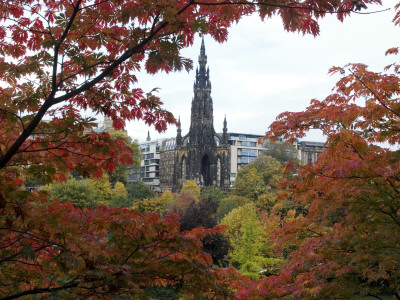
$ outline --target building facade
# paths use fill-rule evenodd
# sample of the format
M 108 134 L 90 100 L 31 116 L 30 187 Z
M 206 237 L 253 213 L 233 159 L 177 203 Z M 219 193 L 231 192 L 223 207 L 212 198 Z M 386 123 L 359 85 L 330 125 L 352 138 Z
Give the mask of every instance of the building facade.
M 283 145 L 282 140 L 275 143 L 271 143 L 267 140 L 262 143 L 258 142 L 262 135 L 239 133 L 228 133 L 229 181 L 229 187 L 233 186 L 239 170 L 260 156 L 273 153 L 274 148 L 282 146 L 286 153 L 286 157 L 296 159 L 302 166 L 316 161 L 320 153 L 324 151 L 326 147 L 323 142 L 301 141 L 297 142 L 292 145 Z M 144 156 L 143 159 L 140 173 L 131 172 L 130 181 L 142 180 L 151 187 L 154 191 L 176 190 L 176 168 L 179 164 L 177 153 L 181 153 L 176 146 L 176 138 L 164 138 L 166 139 L 150 140 L 140 144 L 140 148 Z M 216 181 L 214 185 L 218 185 Z
M 229 139 L 230 163 L 230 186 L 232 186 L 235 182 L 238 170 L 239 170 L 262 154 L 265 149 L 262 145 L 258 143 L 258 139 L 262 137 L 261 135 L 248 134 L 238 133 L 228 133 Z
M 164 139 L 161 144 L 160 163 L 160 188 L 162 191 L 169 190 L 174 190 L 174 182 L 176 158 L 175 154 L 176 142 L 176 138 L 170 138 Z
M 139 144 L 143 156 L 139 173 L 135 172 L 132 167 L 128 180 L 129 182 L 133 182 L 141 180 L 148 185 L 155 191 L 159 192 L 160 191 L 160 145 L 163 139 L 155 140 L 151 140 L 149 133 L 146 142 Z
M 300 162 L 301 165 L 305 165 L 310 163 L 314 163 L 318 158 L 319 154 L 325 151 L 326 147 L 323 142 L 302 141 L 301 141 L 297 143 L 298 155 L 298 157 L 297 157 Z

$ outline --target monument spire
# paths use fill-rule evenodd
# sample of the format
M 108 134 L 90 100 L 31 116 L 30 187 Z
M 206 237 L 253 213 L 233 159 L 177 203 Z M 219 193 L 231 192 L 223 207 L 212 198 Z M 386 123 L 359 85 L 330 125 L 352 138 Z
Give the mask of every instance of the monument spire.
M 182 138 L 180 118 L 177 123 L 177 133 L 175 141 L 175 146 L 173 181 L 173 190 L 178 192 L 186 180 L 194 180 L 198 185 L 209 186 L 215 185 L 225 190 L 229 188 L 229 155 L 227 126 L 226 117 L 224 121 L 224 131 L 223 136 L 218 135 L 214 130 L 213 119 L 213 101 L 211 97 L 211 92 L 210 71 L 207 65 L 207 58 L 204 39 L 203 37 L 201 41 L 200 53 L 198 57 L 198 66 L 195 72 L 195 78 L 193 88 L 193 96 L 191 106 L 191 111 L 190 128 L 188 134 Z
M 183 145 L 183 141 L 181 133 L 182 129 L 181 131 L 181 126 L 180 115 L 178 121 L 177 126 L 177 130 L 176 145 L 179 146 Z
M 226 145 L 228 144 L 228 140 L 227 125 L 226 116 L 225 114 L 223 125 L 222 143 Z
M 146 141 L 150 141 L 151 140 L 150 133 L 148 130 L 148 134 L 146 140 Z
M 198 57 L 199 66 L 196 70 L 196 74 L 195 89 L 196 91 L 196 88 L 211 88 L 211 84 L 209 80 L 209 70 L 208 66 L 206 69 L 207 61 L 207 56 L 205 50 L 204 37 L 202 37 L 202 41 L 201 45 L 199 59 Z
M 194 85 L 194 96 L 192 102 L 191 117 L 191 121 L 189 133 L 190 141 L 191 145 L 204 145 L 208 143 L 211 145 L 215 143 L 214 139 L 215 131 L 213 125 L 213 102 L 211 96 L 211 84 L 209 78 L 209 69 L 207 66 L 207 57 L 205 48 L 204 37 L 202 39 L 198 61 L 199 65 L 196 71 L 196 77 Z

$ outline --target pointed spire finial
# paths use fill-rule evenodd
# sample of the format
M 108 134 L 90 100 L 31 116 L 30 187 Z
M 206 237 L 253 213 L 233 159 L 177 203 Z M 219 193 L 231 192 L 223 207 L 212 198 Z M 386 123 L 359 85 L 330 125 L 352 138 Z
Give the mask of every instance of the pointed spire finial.
M 202 36 L 202 40 L 201 45 L 199 58 L 200 70 L 201 72 L 203 67 L 205 72 L 205 66 L 207 62 L 207 58 L 205 50 L 204 36 Z
M 181 125 L 180 116 L 179 116 L 177 124 L 177 131 L 176 144 L 177 146 L 181 146 L 183 145 L 183 141 L 181 133 L 182 129 L 181 131 Z
M 226 145 L 228 144 L 228 140 L 229 140 L 227 131 L 227 127 L 226 114 L 225 115 L 223 125 L 223 126 L 222 143 Z
M 146 139 L 146 141 L 150 141 L 151 140 L 149 131 L 148 130 L 148 135 Z
M 205 48 L 204 37 L 202 36 L 201 48 L 200 49 L 200 54 L 198 58 L 199 65 L 196 69 L 196 87 L 199 88 L 203 88 L 208 87 L 210 86 L 209 77 L 209 70 L 207 66 L 207 56 L 205 53 Z
M 226 115 L 225 113 L 223 124 L 223 128 L 224 132 L 227 131 L 227 126 Z

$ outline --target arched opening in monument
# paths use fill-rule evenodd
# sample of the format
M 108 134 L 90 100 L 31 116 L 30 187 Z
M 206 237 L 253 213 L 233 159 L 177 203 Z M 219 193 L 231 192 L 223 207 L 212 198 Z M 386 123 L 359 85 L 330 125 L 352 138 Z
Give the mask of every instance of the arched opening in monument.
M 210 171 L 210 160 L 208 156 L 209 155 L 204 155 L 202 159 L 201 166 L 201 181 L 204 186 L 208 186 L 213 184 L 212 183 Z
M 184 155 L 182 158 L 181 170 L 182 178 L 182 184 L 184 184 L 186 180 L 186 158 Z
M 216 183 L 219 188 L 221 185 L 221 161 L 219 157 L 218 156 L 217 163 L 217 181 Z

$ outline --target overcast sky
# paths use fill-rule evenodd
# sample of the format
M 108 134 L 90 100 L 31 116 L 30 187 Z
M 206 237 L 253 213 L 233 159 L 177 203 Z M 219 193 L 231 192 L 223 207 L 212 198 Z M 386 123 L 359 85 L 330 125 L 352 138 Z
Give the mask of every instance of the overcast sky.
M 205 44 L 212 87 L 211 93 L 214 104 L 214 127 L 217 132 L 222 132 L 223 118 L 226 113 L 229 132 L 264 134 L 277 115 L 285 111 L 297 111 L 304 110 L 313 98 L 322 100 L 328 95 L 338 78 L 326 75 L 331 66 L 343 66 L 348 63 L 363 63 L 369 65 L 372 71 L 382 71 L 384 67 L 393 61 L 394 57 L 384 57 L 386 49 L 398 46 L 400 29 L 391 22 L 395 13 L 393 7 L 396 1 L 384 1 L 383 6 L 370 6 L 366 12 L 376 11 L 391 8 L 390 11 L 373 14 L 354 14 L 341 23 L 332 15 L 320 21 L 320 35 L 315 37 L 285 32 L 279 17 L 262 22 L 256 17 L 247 17 L 237 25 L 231 28 L 227 42 L 219 44 L 206 35 Z M 164 103 L 164 107 L 181 119 L 183 136 L 189 131 L 191 102 L 193 95 L 193 86 L 200 48 L 201 38 L 197 37 L 193 47 L 184 50 L 181 54 L 193 60 L 194 69 L 190 72 L 151 75 L 139 74 L 139 86 L 147 92 L 156 87 L 161 88 L 159 93 Z M 135 139 L 144 141 L 150 129 L 151 139 L 176 136 L 176 127 L 171 125 L 165 133 L 159 134 L 152 128 L 138 121 L 127 124 L 128 133 Z M 323 141 L 323 138 L 317 131 L 309 134 L 305 140 Z

